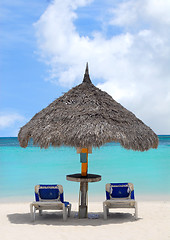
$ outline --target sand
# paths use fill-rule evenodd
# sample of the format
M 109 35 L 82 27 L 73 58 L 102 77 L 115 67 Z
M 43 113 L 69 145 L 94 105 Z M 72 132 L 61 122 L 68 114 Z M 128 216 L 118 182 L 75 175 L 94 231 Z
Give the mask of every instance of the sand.
M 79 219 L 76 217 L 77 209 L 77 203 L 72 203 L 72 213 L 70 218 L 65 222 L 62 221 L 62 212 L 44 212 L 43 216 L 39 216 L 37 212 L 37 218 L 35 223 L 32 223 L 30 219 L 29 208 L 29 203 L 0 203 L 0 239 L 5 240 L 54 240 L 67 240 L 65 239 L 73 240 L 77 239 L 82 240 L 86 239 L 91 240 L 97 239 L 99 240 L 112 239 L 129 240 L 170 240 L 170 201 L 150 201 L 144 202 L 138 202 L 139 219 L 135 221 L 133 215 L 134 211 L 131 209 L 113 210 L 107 220 L 103 220 L 102 203 L 96 202 L 89 203 L 89 212 L 100 215 L 98 219 Z

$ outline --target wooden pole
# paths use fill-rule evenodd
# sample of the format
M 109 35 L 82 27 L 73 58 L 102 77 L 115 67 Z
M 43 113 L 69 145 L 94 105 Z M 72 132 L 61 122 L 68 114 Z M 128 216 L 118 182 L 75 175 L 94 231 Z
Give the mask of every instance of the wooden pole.
M 87 198 L 88 194 L 88 182 L 80 181 L 80 185 L 79 200 L 79 218 L 85 218 L 87 217 L 88 207 L 88 202 Z M 92 148 L 90 147 L 83 148 L 79 147 L 78 149 L 77 147 L 77 153 L 80 153 L 81 171 L 81 176 L 83 177 L 87 177 L 88 169 L 88 153 L 92 153 Z
M 87 216 L 88 207 L 87 204 L 87 196 L 88 186 L 88 182 L 81 182 L 80 185 L 80 194 L 79 211 L 79 218 L 86 218 Z M 88 148 L 82 148 L 81 151 L 81 153 L 85 153 L 86 155 L 86 162 L 82 162 L 81 165 L 81 175 L 85 177 L 87 176 L 88 168 Z

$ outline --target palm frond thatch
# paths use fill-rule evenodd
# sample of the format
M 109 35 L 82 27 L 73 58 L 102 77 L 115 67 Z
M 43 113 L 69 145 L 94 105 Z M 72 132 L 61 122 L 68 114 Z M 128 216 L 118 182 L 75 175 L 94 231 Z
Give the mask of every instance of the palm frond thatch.
M 21 146 L 26 147 L 30 138 L 32 138 L 35 145 L 38 145 L 42 148 L 47 148 L 51 145 L 55 147 L 63 145 L 77 147 L 99 147 L 108 142 L 119 142 L 124 148 L 143 151 L 153 148 L 157 148 L 158 144 L 158 138 L 155 133 L 131 112 L 118 103 L 107 93 L 94 86 L 91 82 L 88 71 L 88 64 L 87 66 L 83 81 L 81 84 L 73 88 L 63 95 L 54 101 L 48 106 L 38 113 L 24 126 L 19 130 L 18 138 Z

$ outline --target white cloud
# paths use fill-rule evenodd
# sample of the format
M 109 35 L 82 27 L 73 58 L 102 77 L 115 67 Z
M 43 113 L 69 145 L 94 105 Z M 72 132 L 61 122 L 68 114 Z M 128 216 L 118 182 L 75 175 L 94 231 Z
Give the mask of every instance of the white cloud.
M 145 0 L 145 4 L 146 12 L 150 18 L 150 19 L 153 18 L 153 22 L 155 19 L 158 23 L 169 24 L 170 24 L 170 0 L 164 0 L 166 1 L 158 0 Z
M 15 124 L 19 122 L 23 122 L 25 119 L 24 117 L 16 113 L 9 113 L 5 114 L 1 113 L 0 116 L 0 129 L 2 129 L 6 128 L 11 127 Z
M 49 81 L 58 84 L 71 87 L 74 83 L 79 83 L 82 79 L 86 62 L 89 61 L 90 73 L 92 81 L 97 80 L 99 87 L 112 95 L 114 99 L 120 102 L 126 107 L 131 110 L 158 133 L 170 133 L 170 117 L 170 70 L 169 66 L 170 62 L 170 45 L 168 39 L 170 39 L 170 19 L 169 15 L 170 9 L 170 1 L 152 0 L 133 0 L 121 1 L 115 6 L 111 6 L 105 12 L 111 13 L 110 17 L 110 21 L 103 23 L 109 27 L 116 26 L 122 28 L 122 33 L 113 34 L 111 37 L 107 38 L 105 34 L 94 29 L 93 37 L 79 35 L 74 22 L 78 17 L 77 13 L 79 8 L 91 3 L 93 1 L 81 0 L 83 1 L 73 0 L 55 0 L 46 10 L 39 20 L 35 25 L 39 49 L 39 54 L 49 67 Z
M 121 2 L 121 1 L 117 4 L 116 8 L 111 8 L 110 12 L 112 12 L 113 16 L 109 23 L 111 24 L 125 27 L 126 26 L 134 27 L 135 26 L 140 26 L 141 28 L 141 23 L 149 24 L 170 24 L 170 16 L 169 12 L 170 8 L 170 0 L 164 0 L 166 1 L 158 0 L 129 0 Z
M 137 19 L 138 18 L 140 17 L 140 13 L 143 8 L 143 4 L 139 4 L 142 2 L 140 1 L 128 0 L 130 1 L 121 2 L 115 7 L 110 9 L 110 13 L 111 12 L 113 16 L 110 21 L 109 24 L 119 26 L 123 26 L 123 27 L 131 25 L 135 23 Z

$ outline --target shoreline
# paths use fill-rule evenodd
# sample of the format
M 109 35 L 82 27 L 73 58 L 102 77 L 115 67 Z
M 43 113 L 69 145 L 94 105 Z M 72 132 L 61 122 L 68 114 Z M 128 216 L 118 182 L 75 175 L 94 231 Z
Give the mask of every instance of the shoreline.
M 135 200 L 141 202 L 149 202 L 154 201 L 152 202 L 159 201 L 170 201 L 170 194 L 164 194 L 160 195 L 152 194 L 141 194 L 139 195 L 135 195 Z M 16 196 L 0 197 L 0 204 L 3 203 L 21 203 L 30 202 L 34 201 L 34 193 L 33 195 L 23 196 Z M 105 201 L 105 194 L 99 194 L 93 195 L 91 193 L 89 197 L 88 195 L 88 202 L 101 202 Z M 64 199 L 65 201 L 74 202 L 78 202 L 79 197 L 77 193 L 77 196 L 68 194 L 65 194 Z

